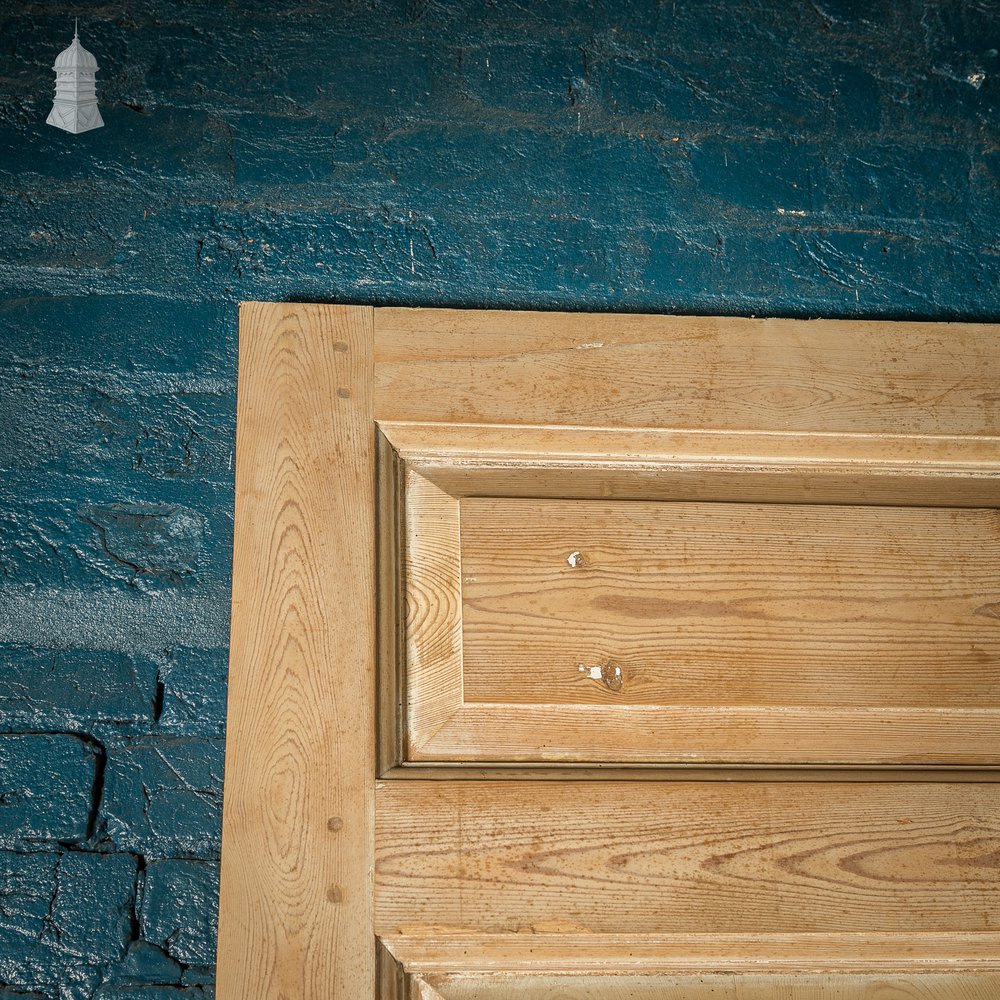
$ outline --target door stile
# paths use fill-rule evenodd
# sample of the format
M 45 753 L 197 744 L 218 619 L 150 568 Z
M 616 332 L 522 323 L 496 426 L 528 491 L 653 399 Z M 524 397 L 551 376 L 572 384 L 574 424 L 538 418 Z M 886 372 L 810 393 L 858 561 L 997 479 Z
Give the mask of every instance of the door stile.
M 375 730 L 374 711 L 374 559 L 373 309 L 354 307 L 249 303 L 241 307 L 232 623 L 217 977 L 219 1000 L 368 1000 L 376 995 L 372 897 L 374 833 Z

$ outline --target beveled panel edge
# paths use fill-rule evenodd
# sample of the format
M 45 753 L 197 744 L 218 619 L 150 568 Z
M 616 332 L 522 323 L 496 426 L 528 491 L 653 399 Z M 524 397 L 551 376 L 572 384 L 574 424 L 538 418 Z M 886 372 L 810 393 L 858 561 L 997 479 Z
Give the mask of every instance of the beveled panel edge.
M 375 936 L 376 1000 L 408 1000 L 410 991 L 409 986 L 409 977 L 400 963 L 382 938 Z
M 936 1000 L 994 1000 L 1000 992 L 1000 975 L 990 972 L 966 972 L 945 970 L 917 973 L 890 974 L 854 971 L 792 973 L 754 969 L 745 971 L 721 972 L 714 970 L 680 973 L 623 974 L 614 972 L 556 973 L 505 972 L 432 974 L 419 979 L 420 989 L 411 1000 L 534 1000 L 674 1000 L 774 1000 L 778 997 L 804 1000 L 871 1000 L 875 997 L 932 997 Z
M 630 429 L 383 422 L 381 426 L 408 465 L 451 495 L 578 499 L 704 500 L 919 506 L 1000 507 L 1000 438 L 729 432 L 676 429 Z
M 405 761 L 420 759 L 441 730 L 448 728 L 463 708 L 462 593 L 459 501 L 408 467 L 404 470 L 404 561 L 405 565 L 402 712 L 402 754 Z
M 377 658 L 376 761 L 377 772 L 380 777 L 403 761 L 403 687 L 405 680 L 405 586 L 403 464 L 398 452 L 376 424 L 375 435 L 376 544 L 376 654 Z
M 821 708 L 776 706 L 603 706 L 597 727 L 591 705 L 466 703 L 407 757 L 410 761 L 489 764 L 501 760 L 516 764 L 629 764 L 682 766 L 687 764 L 875 767 L 895 766 L 1000 768 L 1000 709 Z M 528 751 L 518 733 L 545 739 L 543 752 Z M 927 748 L 919 756 L 907 748 L 917 731 Z M 744 737 L 743 749 L 727 749 L 735 731 Z M 579 732 L 590 732 L 586 757 L 579 741 Z M 811 738 L 808 752 L 801 747 L 805 733 Z
M 455 544 L 454 558 L 460 560 L 457 538 L 458 502 L 413 470 L 377 420 L 374 426 L 376 453 L 375 473 L 377 518 L 376 572 L 377 642 L 377 777 L 388 777 L 405 767 L 443 726 L 447 725 L 462 707 L 461 693 L 462 679 L 460 625 L 457 653 L 428 665 L 438 678 L 429 686 L 445 689 L 435 712 L 415 713 L 410 703 L 411 690 L 416 698 L 422 687 L 412 681 L 414 647 L 421 648 L 441 638 L 424 633 L 416 636 L 408 634 L 408 585 L 415 577 L 408 578 L 407 568 L 414 555 L 425 569 L 450 575 L 459 597 L 454 612 L 461 618 L 460 573 L 441 564 L 431 551 L 429 558 L 411 537 L 422 512 L 437 500 L 453 504 Z M 436 519 L 443 524 L 451 518 Z

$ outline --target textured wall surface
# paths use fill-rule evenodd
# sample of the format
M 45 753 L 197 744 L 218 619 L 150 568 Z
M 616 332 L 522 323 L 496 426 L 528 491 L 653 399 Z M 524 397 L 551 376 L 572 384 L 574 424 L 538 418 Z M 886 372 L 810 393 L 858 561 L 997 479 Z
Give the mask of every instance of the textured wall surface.
M 0 984 L 0 997 L 159 1000 L 210 994 L 213 974 L 232 514 L 237 301 L 248 298 L 769 315 L 999 319 L 1000 5 L 994 0 L 865 0 L 656 2 L 367 0 L 238 3 L 197 0 L 36 1 L 0 8 Z M 54 57 L 72 37 L 72 15 L 79 15 L 82 42 L 97 55 L 104 129 L 74 137 L 47 126 Z

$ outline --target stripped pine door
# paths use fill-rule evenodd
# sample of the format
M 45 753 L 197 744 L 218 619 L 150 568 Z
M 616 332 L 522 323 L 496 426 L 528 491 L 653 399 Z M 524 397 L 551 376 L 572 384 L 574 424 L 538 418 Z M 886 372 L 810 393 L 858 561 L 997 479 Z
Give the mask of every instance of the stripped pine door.
M 1000 330 L 968 325 L 716 319 L 249 304 L 241 310 L 235 559 L 218 975 L 221 1000 L 709 1000 L 990 1000 L 1000 992 Z

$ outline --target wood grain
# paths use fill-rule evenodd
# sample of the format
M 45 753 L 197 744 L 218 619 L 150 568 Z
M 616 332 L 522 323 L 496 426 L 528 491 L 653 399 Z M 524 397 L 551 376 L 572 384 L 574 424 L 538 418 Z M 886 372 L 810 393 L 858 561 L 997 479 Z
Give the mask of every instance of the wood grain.
M 440 992 L 422 976 L 410 976 L 409 979 L 409 987 L 408 1000 L 444 1000 Z
M 372 310 L 364 308 L 247 304 L 241 309 L 236 478 L 236 524 L 218 962 L 218 995 L 225 1000 L 294 998 L 298 1000 L 348 1000 L 373 995 L 375 983 L 372 902 L 374 747 L 374 557 L 371 388 Z
M 865 975 L 807 975 L 785 976 L 755 973 L 745 974 L 702 973 L 696 976 L 573 976 L 517 975 L 498 973 L 490 975 L 462 974 L 426 977 L 425 993 L 416 992 L 419 1000 L 600 1000 L 993 1000 L 1000 995 L 1000 976 L 946 973 L 899 976 Z
M 959 324 L 636 316 L 453 310 L 381 309 L 376 316 L 376 419 L 520 425 L 556 425 L 924 435 L 996 436 L 1000 398 L 1000 352 L 988 327 Z
M 376 931 L 383 938 L 441 928 L 477 933 L 574 932 L 584 934 L 898 934 L 996 932 L 1000 925 L 1000 785 L 906 785 L 633 783 L 629 782 L 448 782 L 388 781 L 377 787 Z
M 995 510 L 838 506 L 465 499 L 461 507 L 464 701 L 539 704 L 852 706 L 1000 708 L 1000 621 L 981 612 L 1000 599 L 1000 512 Z
M 420 476 L 408 471 L 405 475 L 405 545 L 406 667 L 405 671 L 406 737 L 405 755 L 409 760 L 419 755 L 423 746 L 452 718 L 462 703 L 462 604 L 459 502 Z

